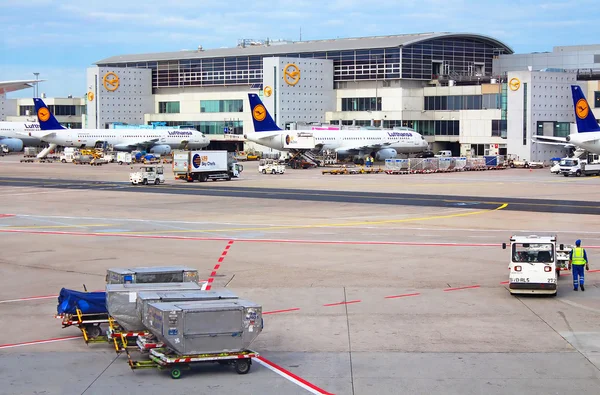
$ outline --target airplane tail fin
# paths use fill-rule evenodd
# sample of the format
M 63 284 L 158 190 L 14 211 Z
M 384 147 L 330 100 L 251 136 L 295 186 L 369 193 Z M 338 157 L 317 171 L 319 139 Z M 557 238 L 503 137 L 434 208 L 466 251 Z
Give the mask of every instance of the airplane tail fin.
M 579 133 L 592 132 L 596 132 L 600 131 L 600 127 L 598 124 L 589 104 L 586 99 L 580 87 L 576 85 L 571 85 L 575 113 L 575 117 L 578 130 Z
M 282 130 L 283 129 L 279 128 L 261 101 L 257 94 L 250 93 L 248 94 L 249 98 L 251 112 L 253 120 L 254 128 L 255 132 L 270 132 Z
M 40 130 L 52 130 L 67 129 L 60 124 L 43 101 L 42 99 L 38 98 L 34 98 L 34 103 L 37 116 L 40 126 Z

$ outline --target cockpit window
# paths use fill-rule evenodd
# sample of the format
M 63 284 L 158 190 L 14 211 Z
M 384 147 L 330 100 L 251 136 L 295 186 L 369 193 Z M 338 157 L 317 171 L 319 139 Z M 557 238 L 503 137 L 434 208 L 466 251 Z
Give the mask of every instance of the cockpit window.
M 530 262 L 552 263 L 554 260 L 554 249 L 552 244 L 548 243 L 533 244 L 527 243 L 516 243 L 512 245 L 513 262 Z

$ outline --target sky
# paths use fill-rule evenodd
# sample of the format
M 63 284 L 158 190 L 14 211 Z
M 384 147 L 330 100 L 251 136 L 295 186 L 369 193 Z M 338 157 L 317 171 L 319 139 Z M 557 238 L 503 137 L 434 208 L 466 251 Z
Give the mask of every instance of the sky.
M 248 3 L 235 1 L 177 0 L 154 2 L 146 0 L 58 0 L 0 0 L 0 80 L 34 79 L 34 72 L 40 72 L 40 93 L 44 92 L 49 97 L 83 96 L 86 91 L 85 70 L 99 60 L 115 55 L 196 49 L 201 44 L 204 49 L 235 47 L 239 38 L 300 40 L 311 40 L 431 32 L 462 32 L 482 34 L 499 39 L 518 53 L 551 51 L 554 46 L 567 45 L 600 44 L 600 7 L 596 0 L 561 1 L 543 0 L 515 1 L 459 0 L 253 0 Z M 9 98 L 32 97 L 33 89 L 8 94 Z

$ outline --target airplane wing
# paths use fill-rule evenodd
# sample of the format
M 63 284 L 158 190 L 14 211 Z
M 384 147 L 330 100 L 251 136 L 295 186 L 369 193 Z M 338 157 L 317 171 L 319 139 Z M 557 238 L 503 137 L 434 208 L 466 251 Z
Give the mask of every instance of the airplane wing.
M 382 144 L 360 145 L 353 146 L 347 147 L 349 146 L 340 147 L 335 149 L 336 152 L 343 151 L 348 151 L 357 152 L 367 150 L 375 150 L 385 148 L 387 148 L 396 142 L 387 142 Z
M 563 137 L 545 136 L 532 136 L 532 142 L 534 142 L 547 145 L 553 145 L 562 146 L 565 148 L 575 148 L 575 145 L 566 141 L 567 140 Z

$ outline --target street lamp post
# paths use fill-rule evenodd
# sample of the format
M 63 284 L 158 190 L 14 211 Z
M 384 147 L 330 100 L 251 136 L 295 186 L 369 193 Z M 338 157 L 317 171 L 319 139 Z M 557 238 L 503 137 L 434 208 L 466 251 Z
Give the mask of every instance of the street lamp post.
M 37 98 L 39 93 L 38 82 L 38 77 L 40 73 L 39 72 L 35 72 L 33 73 L 35 76 L 36 80 L 34 88 L 34 97 L 36 97 Z

